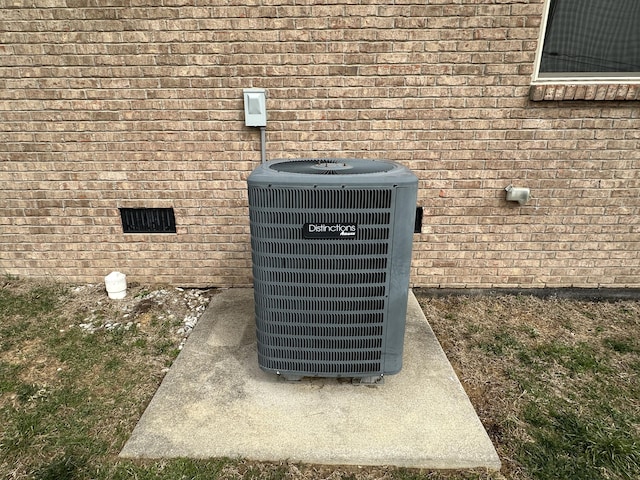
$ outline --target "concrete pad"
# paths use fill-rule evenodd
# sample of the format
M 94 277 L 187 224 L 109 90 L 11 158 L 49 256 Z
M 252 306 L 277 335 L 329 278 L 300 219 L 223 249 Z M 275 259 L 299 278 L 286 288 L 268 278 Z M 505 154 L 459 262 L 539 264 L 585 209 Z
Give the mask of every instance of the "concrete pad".
M 229 289 L 214 297 L 150 403 L 120 455 L 128 458 L 209 457 L 238 457 L 263 461 L 285 461 L 340 465 L 387 465 L 415 468 L 444 469 L 485 468 L 497 470 L 502 465 L 492 444 L 412 293 L 409 297 L 403 369 L 399 374 L 385 377 L 385 384 L 377 386 L 355 386 L 345 380 L 308 378 L 296 383 L 288 383 L 273 375 L 261 372 L 257 360 L 252 289 Z

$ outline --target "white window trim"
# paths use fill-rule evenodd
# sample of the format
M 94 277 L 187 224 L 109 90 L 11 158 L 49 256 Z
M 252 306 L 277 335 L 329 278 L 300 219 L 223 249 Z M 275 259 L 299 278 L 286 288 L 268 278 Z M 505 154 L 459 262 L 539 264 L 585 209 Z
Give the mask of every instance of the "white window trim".
M 640 73 L 636 76 L 629 76 L 625 73 L 609 76 L 600 76 L 597 73 L 580 76 L 570 76 L 570 74 L 559 73 L 552 77 L 545 75 L 541 77 L 539 72 L 546 31 L 548 16 L 551 0 L 544 0 L 543 15 L 541 23 L 534 67 L 531 83 L 533 85 L 560 85 L 564 84 L 581 85 L 621 84 L 640 84 Z

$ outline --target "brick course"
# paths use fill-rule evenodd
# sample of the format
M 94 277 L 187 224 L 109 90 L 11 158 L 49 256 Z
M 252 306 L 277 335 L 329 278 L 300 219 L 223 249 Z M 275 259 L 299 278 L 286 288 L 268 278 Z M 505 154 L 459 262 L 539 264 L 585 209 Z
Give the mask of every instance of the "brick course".
M 114 269 L 123 271 L 134 281 L 191 285 L 238 286 L 252 284 L 245 179 L 260 160 L 259 132 L 244 126 L 242 88 L 265 87 L 268 93 L 267 155 L 271 158 L 334 156 L 392 159 L 408 166 L 420 177 L 419 204 L 424 207 L 423 233 L 415 235 L 412 285 L 435 287 L 640 287 L 639 208 L 640 118 L 637 101 L 637 85 L 604 86 L 564 85 L 530 86 L 543 6 L 542 0 L 455 0 L 383 2 L 346 0 L 319 5 L 309 0 L 208 2 L 191 0 L 33 0 L 4 3 L 0 27 L 0 272 L 10 274 L 95 282 Z M 178 234 L 122 234 L 118 207 L 174 207 Z M 504 189 L 508 184 L 531 187 L 532 199 L 524 206 L 506 203 Z

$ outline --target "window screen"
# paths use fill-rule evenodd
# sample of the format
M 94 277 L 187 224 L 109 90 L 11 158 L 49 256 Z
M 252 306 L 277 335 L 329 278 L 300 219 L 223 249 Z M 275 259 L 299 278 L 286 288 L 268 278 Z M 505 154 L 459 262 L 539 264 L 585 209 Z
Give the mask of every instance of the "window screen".
M 640 0 L 550 0 L 549 8 L 539 71 L 539 78 L 574 76 L 580 77 L 640 76 Z

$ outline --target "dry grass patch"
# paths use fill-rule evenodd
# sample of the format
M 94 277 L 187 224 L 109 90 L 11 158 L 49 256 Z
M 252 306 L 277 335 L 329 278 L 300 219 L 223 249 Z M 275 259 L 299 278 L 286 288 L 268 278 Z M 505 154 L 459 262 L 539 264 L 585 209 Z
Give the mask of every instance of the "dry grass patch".
M 428 319 L 461 380 L 504 463 L 503 473 L 510 478 L 540 478 L 631 479 L 640 478 L 640 301 L 590 301 L 553 298 L 543 299 L 527 295 L 500 295 L 435 297 L 417 292 L 417 296 Z
M 102 285 L 67 286 L 53 283 L 37 283 L 5 278 L 0 292 L 0 309 L 3 313 L 0 332 L 0 472 L 10 478 L 94 478 L 97 471 L 106 471 L 125 441 L 176 355 L 185 334 L 184 320 L 203 310 L 214 291 L 180 290 L 170 287 L 149 288 L 131 284 L 127 298 L 119 301 L 109 300 Z
M 505 468 L 500 472 L 431 472 L 382 467 L 339 467 L 257 462 L 235 459 L 134 461 L 118 459 L 118 454 L 175 357 L 193 321 L 215 291 L 183 290 L 171 287 L 130 285 L 128 296 L 119 302 L 109 300 L 102 285 L 74 286 L 4 278 L 0 287 L 0 479 L 12 479 L 261 479 L 446 480 L 553 479 L 640 479 L 640 380 L 640 301 L 595 302 L 511 295 L 433 297 L 417 289 L 416 295 L 496 446 Z

